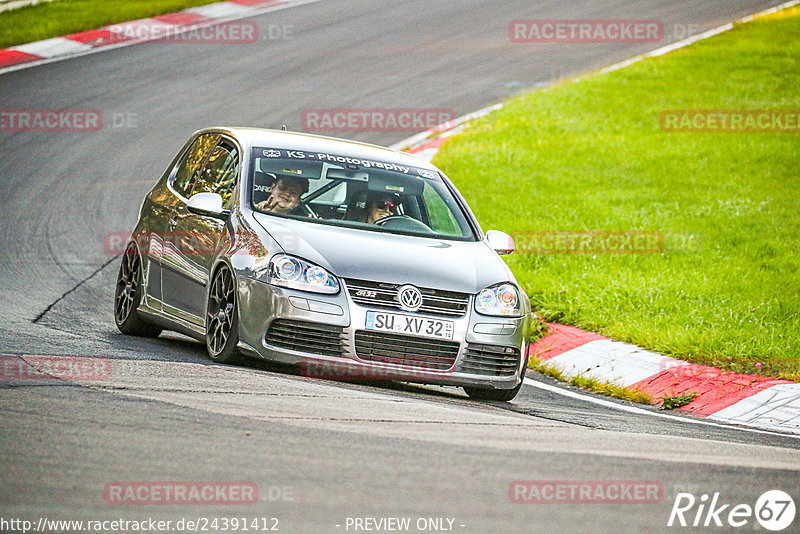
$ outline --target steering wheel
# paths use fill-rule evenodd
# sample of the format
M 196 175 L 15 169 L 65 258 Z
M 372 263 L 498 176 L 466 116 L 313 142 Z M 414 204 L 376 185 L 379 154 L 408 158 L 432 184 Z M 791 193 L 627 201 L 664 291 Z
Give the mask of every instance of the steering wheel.
M 416 232 L 435 233 L 430 227 L 420 221 L 406 215 L 393 215 L 377 220 L 375 224 L 386 228 L 395 230 Z

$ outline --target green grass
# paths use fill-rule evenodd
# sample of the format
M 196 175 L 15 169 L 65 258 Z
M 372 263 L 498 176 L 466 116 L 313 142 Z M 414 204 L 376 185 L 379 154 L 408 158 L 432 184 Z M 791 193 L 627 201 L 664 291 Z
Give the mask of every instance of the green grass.
M 662 410 L 673 410 L 690 403 L 698 396 L 697 392 L 692 392 L 690 393 L 686 393 L 676 396 L 670 396 L 666 395 L 660 398 L 662 402 L 659 408 Z
M 644 404 L 653 404 L 653 400 L 650 395 L 637 389 L 630 389 L 607 381 L 603 382 L 596 379 L 587 377 L 583 375 L 577 375 L 572 377 L 568 377 L 555 367 L 546 363 L 546 361 L 536 360 L 529 360 L 529 368 L 541 373 L 585 390 L 603 394 L 632 402 Z
M 40 4 L 0 13 L 0 48 L 31 42 L 101 27 L 110 24 L 154 16 L 216 2 L 221 0 L 58 0 L 45 4 Z
M 474 123 L 468 131 L 447 141 L 435 160 L 466 197 L 485 230 L 495 228 L 514 234 L 534 231 L 649 230 L 665 234 L 665 250 L 656 254 L 515 254 L 507 260 L 540 316 L 548 320 L 572 325 L 694 362 L 732 370 L 761 370 L 762 374 L 800 381 L 800 133 L 665 133 L 658 124 L 661 111 L 679 109 L 800 109 L 800 9 L 793 8 L 746 24 L 662 57 L 648 59 L 616 72 L 591 75 L 508 100 L 502 109 Z

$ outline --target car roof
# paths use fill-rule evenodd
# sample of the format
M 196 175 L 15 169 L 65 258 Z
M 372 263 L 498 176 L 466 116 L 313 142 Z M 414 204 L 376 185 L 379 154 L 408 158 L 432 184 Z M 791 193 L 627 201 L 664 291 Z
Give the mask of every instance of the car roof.
M 249 147 L 279 148 L 302 151 L 330 153 L 364 159 L 386 162 L 438 171 L 432 164 L 406 153 L 377 145 L 337 138 L 299 132 L 245 127 L 210 127 L 194 133 L 221 132 L 234 136 L 240 143 Z

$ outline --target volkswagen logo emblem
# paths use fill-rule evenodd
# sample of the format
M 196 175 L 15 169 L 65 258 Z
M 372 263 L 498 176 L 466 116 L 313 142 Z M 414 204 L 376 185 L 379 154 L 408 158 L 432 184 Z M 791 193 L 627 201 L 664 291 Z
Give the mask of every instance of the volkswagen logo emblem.
M 417 288 L 412 285 L 403 285 L 398 290 L 398 300 L 401 308 L 406 311 L 417 312 L 422 305 L 422 295 L 418 288 Z

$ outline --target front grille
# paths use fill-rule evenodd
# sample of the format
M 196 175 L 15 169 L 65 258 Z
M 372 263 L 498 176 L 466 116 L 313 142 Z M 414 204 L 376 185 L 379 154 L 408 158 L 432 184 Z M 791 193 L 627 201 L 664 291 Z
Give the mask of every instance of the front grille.
M 356 355 L 361 359 L 366 361 L 395 364 L 436 371 L 447 370 L 453 366 L 457 357 L 460 345 L 458 342 L 371 331 L 359 330 L 355 332 L 355 345 Z
M 342 356 L 346 349 L 345 335 L 342 327 L 296 320 L 279 319 L 272 322 L 266 335 L 266 343 L 288 349 L 303 352 L 336 357 Z
M 461 365 L 461 371 L 468 373 L 496 376 L 512 376 L 515 372 L 519 364 L 520 358 L 520 353 L 519 348 L 480 344 L 468 344 L 464 353 Z
M 364 307 L 401 310 L 397 297 L 397 290 L 401 285 L 349 279 L 346 282 L 349 293 L 354 302 Z M 469 294 L 426 288 L 419 288 L 423 298 L 422 305 L 418 312 L 428 314 L 450 317 L 461 317 L 465 315 L 469 305 Z

